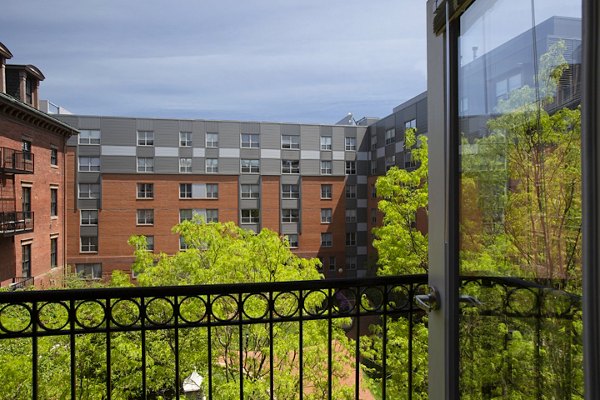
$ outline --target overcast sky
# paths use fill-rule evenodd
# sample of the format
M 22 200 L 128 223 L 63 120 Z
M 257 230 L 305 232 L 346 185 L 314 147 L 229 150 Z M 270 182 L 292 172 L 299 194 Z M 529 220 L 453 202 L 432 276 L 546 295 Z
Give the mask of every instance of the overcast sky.
M 47 78 L 41 85 L 41 96 L 78 114 L 155 117 L 334 123 L 351 111 L 357 119 L 363 116 L 382 117 L 391 113 L 393 107 L 426 90 L 426 43 L 425 0 L 251 0 L 247 1 L 215 0 L 2 0 L 0 19 L 0 39 L 15 55 L 9 63 L 37 65 Z

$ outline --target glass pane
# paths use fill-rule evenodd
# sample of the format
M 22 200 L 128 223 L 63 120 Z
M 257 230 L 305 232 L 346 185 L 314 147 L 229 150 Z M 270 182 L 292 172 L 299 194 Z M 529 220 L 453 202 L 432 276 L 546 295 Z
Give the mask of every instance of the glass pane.
M 580 301 L 581 289 L 581 219 L 580 111 L 581 15 L 580 1 L 478 0 L 460 18 L 458 86 L 459 129 L 461 134 L 460 157 L 460 273 L 463 277 L 460 330 L 460 391 L 463 398 L 583 398 Z

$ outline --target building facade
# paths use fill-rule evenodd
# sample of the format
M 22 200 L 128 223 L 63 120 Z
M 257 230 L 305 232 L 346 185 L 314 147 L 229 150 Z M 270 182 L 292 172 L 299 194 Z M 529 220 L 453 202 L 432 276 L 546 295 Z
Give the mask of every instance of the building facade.
M 387 159 L 404 168 L 404 128 L 416 126 L 417 117 L 425 122 L 424 94 L 396 108 L 393 114 L 379 122 L 367 118 L 345 125 L 317 125 L 259 122 L 151 119 L 65 115 L 57 116 L 63 121 L 79 129 L 82 133 L 69 141 L 67 168 L 69 172 L 67 209 L 69 230 L 68 261 L 80 274 L 98 279 L 116 269 L 129 271 L 133 261 L 133 249 L 126 243 L 130 235 L 139 234 L 146 236 L 152 249 L 157 252 L 174 253 L 186 246 L 171 230 L 174 225 L 197 214 L 207 221 L 233 221 L 242 227 L 256 231 L 268 228 L 288 237 L 293 251 L 301 257 L 320 257 L 326 277 L 365 276 L 374 263 L 370 254 L 370 229 L 377 221 L 371 218 L 377 202 L 372 197 L 375 175 L 385 174 Z
M 38 69 L 30 65 L 6 65 L 6 60 L 13 56 L 0 42 L 0 60 L 2 65 L 0 103 L 0 285 L 17 287 L 34 284 L 38 287 L 50 286 L 55 278 L 61 277 L 66 258 L 65 177 L 65 153 L 67 140 L 76 130 L 38 110 L 38 86 L 43 77 Z

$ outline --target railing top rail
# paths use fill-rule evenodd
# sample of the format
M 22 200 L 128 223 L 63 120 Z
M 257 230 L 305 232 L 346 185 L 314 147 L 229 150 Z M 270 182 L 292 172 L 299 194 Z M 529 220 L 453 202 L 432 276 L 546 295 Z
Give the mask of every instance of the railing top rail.
M 235 284 L 219 284 L 176 286 L 102 288 L 67 289 L 49 290 L 36 290 L 16 292 L 0 292 L 0 303 L 7 303 L 41 301 L 57 301 L 103 299 L 118 298 L 189 296 L 216 295 L 226 293 L 231 295 L 248 293 L 298 291 L 353 288 L 362 288 L 382 286 L 411 285 L 427 285 L 427 275 L 408 275 L 362 278 L 318 280 L 283 282 L 270 282 Z

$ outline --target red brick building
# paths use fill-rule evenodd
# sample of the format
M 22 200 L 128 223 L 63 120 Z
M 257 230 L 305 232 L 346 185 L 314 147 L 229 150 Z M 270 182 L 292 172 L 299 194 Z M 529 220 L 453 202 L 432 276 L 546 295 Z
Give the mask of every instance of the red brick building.
M 6 61 L 12 57 L 10 51 L 0 42 L 0 255 L 0 286 L 22 286 L 32 284 L 41 287 L 51 284 L 53 279 L 61 276 L 66 260 L 65 169 L 66 140 L 78 131 L 38 110 L 38 86 L 45 76 L 33 65 L 6 65 Z

